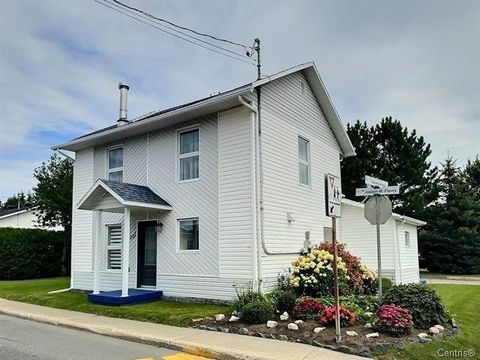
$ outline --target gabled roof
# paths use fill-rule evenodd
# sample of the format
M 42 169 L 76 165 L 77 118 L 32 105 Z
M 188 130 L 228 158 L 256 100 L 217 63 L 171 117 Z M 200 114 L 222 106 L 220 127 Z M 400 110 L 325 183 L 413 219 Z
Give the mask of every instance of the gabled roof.
M 237 88 L 212 96 L 174 107 L 165 110 L 148 113 L 133 120 L 128 124 L 121 126 L 113 125 L 90 133 L 63 144 L 53 146 L 52 150 L 61 149 L 76 151 L 87 147 L 110 142 L 123 138 L 137 135 L 169 126 L 194 118 L 242 105 L 241 96 L 252 92 L 258 87 L 278 79 L 300 71 L 303 72 L 339 144 L 344 156 L 355 156 L 355 151 L 342 122 L 333 104 L 322 80 L 313 62 L 307 62 L 271 75 Z
M 417 226 L 423 226 L 427 224 L 425 221 L 420 220 L 410 217 L 402 215 L 396 213 L 392 213 L 392 216 L 395 220 Z M 341 202 L 346 205 L 362 208 L 363 209 L 364 208 L 364 204 L 363 203 L 344 198 L 343 198 Z
M 149 188 L 150 187 L 110 180 L 99 179 L 80 200 L 77 205 L 77 209 L 90 210 L 96 209 L 98 203 L 107 196 L 111 196 L 114 201 L 109 203 L 108 207 L 104 208 L 115 212 L 120 212 L 124 207 L 139 208 L 162 210 L 172 210 L 172 206 Z
M 5 218 L 18 214 L 24 213 L 28 211 L 30 211 L 34 209 L 34 206 L 30 206 L 26 207 L 11 209 L 0 210 L 0 219 Z

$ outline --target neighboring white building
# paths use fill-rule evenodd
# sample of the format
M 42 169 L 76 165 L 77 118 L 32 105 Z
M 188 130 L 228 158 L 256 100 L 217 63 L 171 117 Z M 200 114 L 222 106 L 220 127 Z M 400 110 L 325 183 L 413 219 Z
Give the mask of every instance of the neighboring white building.
M 48 230 L 54 230 L 58 231 L 64 229 L 61 227 L 45 227 L 39 226 L 37 221 L 37 217 L 34 212 L 35 207 L 23 207 L 25 208 L 0 210 L 0 228 L 8 227 L 19 228 L 36 228 Z
M 417 232 L 418 227 L 425 226 L 425 222 L 409 217 L 394 213 L 385 224 L 380 226 L 381 240 L 382 276 L 391 278 L 395 284 L 419 283 L 419 266 Z M 342 199 L 342 215 L 340 222 L 338 238 L 355 256 L 359 256 L 363 263 L 376 270 L 378 269 L 377 254 L 376 227 L 370 224 L 364 217 L 364 204 L 346 199 Z
M 311 243 L 321 243 L 332 220 L 325 215 L 325 174 L 330 173 L 340 177 L 340 158 L 354 155 L 354 150 L 313 63 L 306 63 L 218 95 L 162 111 L 150 113 L 132 121 L 126 121 L 126 109 L 121 108 L 119 123 L 52 148 L 75 151 L 73 202 L 72 267 L 71 288 L 99 291 L 121 289 L 123 296 L 128 296 L 128 288 L 155 288 L 170 296 L 231 300 L 235 294 L 233 284 L 253 283 L 266 289 L 274 288 L 278 274 L 286 269 L 304 245 L 305 233 L 309 231 Z M 127 86 L 121 85 L 121 99 L 125 98 Z

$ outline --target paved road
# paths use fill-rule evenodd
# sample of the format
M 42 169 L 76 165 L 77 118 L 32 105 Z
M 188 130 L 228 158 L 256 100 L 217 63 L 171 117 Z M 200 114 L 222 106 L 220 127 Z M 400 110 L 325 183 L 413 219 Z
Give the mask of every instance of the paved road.
M 138 359 L 151 360 L 198 359 L 198 358 L 167 349 L 147 345 L 76 330 L 0 315 L 0 359 L 17 360 L 31 359 L 42 360 L 81 360 L 85 359 L 92 360 L 100 359 L 105 360 L 134 360 Z
M 431 278 L 427 278 L 427 284 L 441 284 L 462 285 L 473 285 L 480 286 L 480 281 L 476 280 L 459 280 L 453 279 Z

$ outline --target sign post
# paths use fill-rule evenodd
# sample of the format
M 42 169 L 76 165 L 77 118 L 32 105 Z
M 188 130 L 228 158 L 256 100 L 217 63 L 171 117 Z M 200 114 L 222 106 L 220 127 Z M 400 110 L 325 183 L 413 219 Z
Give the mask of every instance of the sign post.
M 326 175 L 326 189 L 327 193 L 326 196 L 327 200 L 326 205 L 326 211 L 328 216 L 332 218 L 332 245 L 334 254 L 333 255 L 333 269 L 334 289 L 335 311 L 336 342 L 341 343 L 340 315 L 339 313 L 340 309 L 339 300 L 338 272 L 337 261 L 338 254 L 337 250 L 336 229 L 336 218 L 341 216 L 341 185 L 340 178 L 330 174 Z
M 364 216 L 372 225 L 376 225 L 377 256 L 378 270 L 378 290 L 379 300 L 381 301 L 383 296 L 382 275 L 381 248 L 380 225 L 386 223 L 392 214 L 392 204 L 387 195 L 399 194 L 399 186 L 388 186 L 388 182 L 375 178 L 369 176 L 365 176 L 366 188 L 356 188 L 356 196 L 364 196 L 368 197 L 364 207 Z

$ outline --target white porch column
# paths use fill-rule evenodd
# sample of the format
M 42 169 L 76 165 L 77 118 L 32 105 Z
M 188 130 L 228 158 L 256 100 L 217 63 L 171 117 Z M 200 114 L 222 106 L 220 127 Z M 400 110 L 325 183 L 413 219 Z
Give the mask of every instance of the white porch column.
M 102 210 L 98 210 L 97 223 L 95 240 L 94 269 L 93 292 L 93 294 L 100 294 L 99 278 L 100 272 L 99 266 L 100 268 L 100 245 L 102 237 Z
M 128 296 L 129 269 L 129 249 L 130 243 L 129 245 L 130 235 L 130 208 L 126 207 L 124 209 L 124 224 L 123 231 L 122 254 L 122 266 L 121 264 L 122 272 L 122 292 L 121 296 L 124 297 Z

